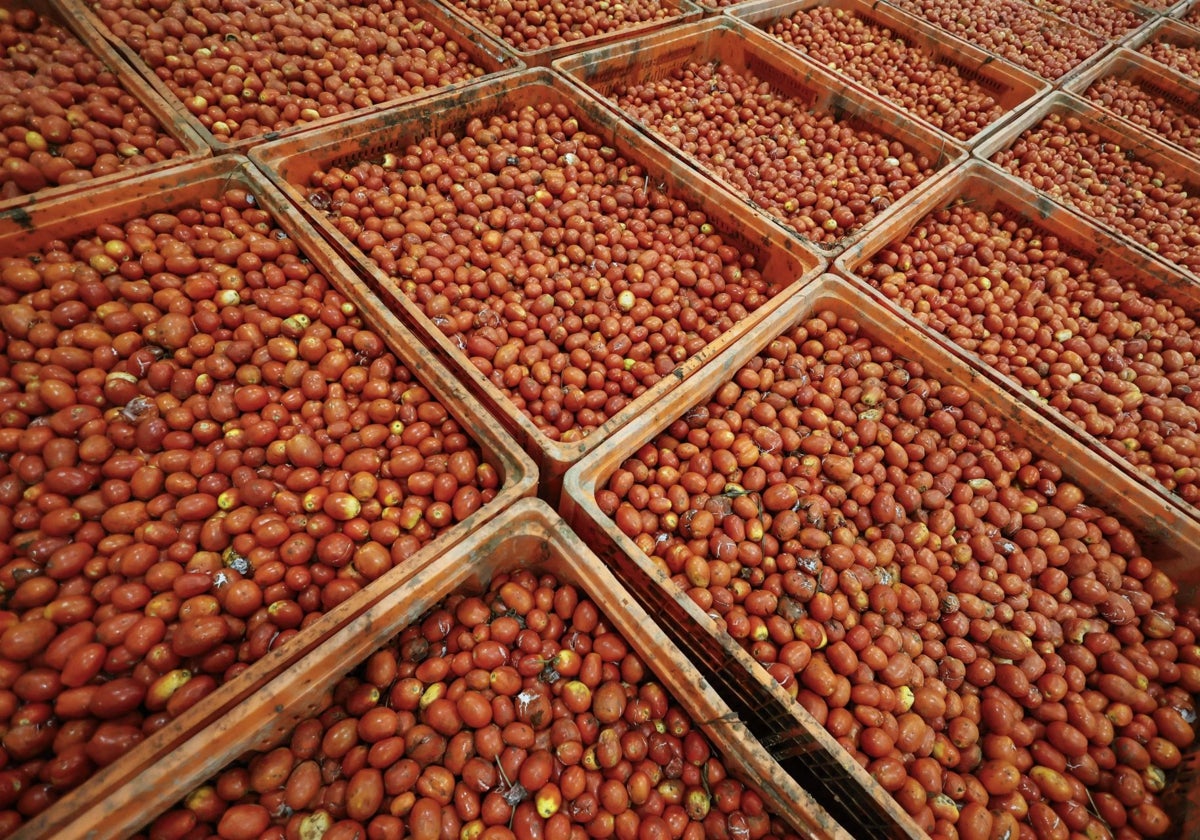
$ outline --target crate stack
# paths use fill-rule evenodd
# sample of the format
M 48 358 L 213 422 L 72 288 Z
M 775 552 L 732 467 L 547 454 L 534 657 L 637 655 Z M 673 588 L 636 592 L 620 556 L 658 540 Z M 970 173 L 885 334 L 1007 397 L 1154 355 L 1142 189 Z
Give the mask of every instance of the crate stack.
M 0 0 L 0 530 L 0 835 L 21 838 L 359 837 L 434 840 L 954 839 L 1191 837 L 1200 834 L 1193 728 L 1200 681 L 1200 399 L 1200 1 L 1130 0 L 412 0 L 406 4 L 253 0 Z

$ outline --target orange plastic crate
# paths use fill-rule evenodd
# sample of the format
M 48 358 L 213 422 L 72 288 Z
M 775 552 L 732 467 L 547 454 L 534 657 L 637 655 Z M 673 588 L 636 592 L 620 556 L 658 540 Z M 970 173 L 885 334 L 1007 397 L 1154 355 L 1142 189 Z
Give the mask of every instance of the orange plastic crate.
M 168 103 L 126 65 L 118 53 L 114 50 L 63 3 L 52 0 L 2 0 L 0 9 L 10 12 L 20 9 L 31 9 L 39 15 L 70 31 L 86 50 L 95 55 L 116 77 L 117 84 L 136 99 L 158 123 L 161 131 L 178 142 L 184 152 L 182 156 L 146 166 L 133 168 L 124 167 L 113 173 L 77 183 L 48 187 L 34 193 L 0 201 L 0 212 L 25 206 L 31 203 L 100 187 L 121 180 L 208 157 L 211 153 L 204 141 L 191 127 L 180 121 Z
M 988 164 L 973 161 L 958 171 L 956 178 L 925 194 L 898 219 L 892 230 L 871 235 L 834 262 L 838 273 L 858 284 L 870 285 L 870 294 L 880 305 L 898 313 L 911 329 L 930 337 L 964 362 L 982 368 L 1012 394 L 1063 427 L 1131 479 L 1145 484 L 1164 504 L 1179 507 L 1187 516 L 1200 517 L 1200 511 L 1140 471 L 1077 423 L 1027 393 L 1018 380 L 991 367 L 972 350 L 960 347 L 952 338 L 930 327 L 925 319 L 914 315 L 904 303 L 886 296 L 857 272 L 863 264 L 892 243 L 902 241 L 934 212 L 962 203 L 983 212 L 995 213 L 1058 237 L 1063 248 L 1146 294 L 1181 305 L 1190 313 L 1200 313 L 1200 285 L 1159 259 L 1140 250 L 1128 247 L 1123 241 L 1078 213 L 1049 206 L 1034 188 Z
M 406 561 L 375 580 L 300 632 L 292 641 L 272 651 L 115 762 L 23 826 L 19 837 L 66 837 L 69 831 L 82 835 L 106 823 L 81 817 L 91 809 L 107 810 L 109 796 L 135 778 L 149 779 L 154 786 L 163 782 L 154 766 L 193 734 L 224 715 L 373 604 L 515 502 L 534 493 L 537 471 L 527 456 L 493 426 L 480 421 L 484 411 L 397 320 L 374 300 L 364 284 L 342 263 L 249 162 L 239 156 L 224 156 L 135 178 L 87 194 L 37 202 L 20 218 L 10 212 L 0 218 L 0 253 L 22 254 L 55 239 L 69 239 L 92 232 L 98 225 L 193 206 L 201 199 L 220 196 L 235 186 L 248 190 L 318 269 L 356 307 L 366 323 L 383 338 L 392 352 L 445 407 L 480 448 L 482 456 L 497 472 L 503 482 L 495 499 L 459 524 L 447 529 Z
M 1016 122 L 975 150 L 975 155 L 982 159 L 993 160 L 996 154 L 1011 147 L 1027 130 L 1038 127 L 1048 116 L 1055 115 L 1063 119 L 1073 118 L 1104 141 L 1118 146 L 1126 151 L 1127 158 L 1152 167 L 1163 174 L 1166 182 L 1183 185 L 1188 196 L 1200 195 L 1200 175 L 1192 159 L 1175 147 L 1100 108 L 1094 104 L 1062 91 L 1055 91 L 1040 100 Z M 1068 197 L 1042 190 L 1044 194 L 1062 206 L 1069 206 L 1087 215 L 1087 210 L 1074 204 Z M 1146 248 L 1143 244 L 1102 218 L 1100 224 L 1122 235 L 1131 247 Z M 1200 271 L 1192 271 L 1188 274 L 1194 278 L 1200 277 Z
M 209 146 L 215 154 L 244 153 L 255 145 L 332 125 L 358 115 L 374 113 L 402 102 L 416 102 L 441 94 L 464 89 L 492 76 L 522 69 L 524 65 L 505 46 L 487 39 L 480 39 L 472 28 L 465 25 L 434 0 L 405 0 L 406 4 L 416 8 L 421 19 L 437 27 L 460 46 L 462 53 L 485 71 L 485 76 L 459 82 L 341 114 L 316 119 L 253 137 L 228 141 L 220 140 L 190 111 L 180 99 L 142 58 L 136 50 L 114 35 L 97 14 L 91 0 L 73 0 L 82 6 L 73 12 L 87 22 L 173 109 L 178 122 L 187 126 Z
M 1142 29 L 1125 45 L 1147 56 L 1164 66 L 1194 79 L 1200 79 L 1200 25 L 1194 26 L 1173 18 L 1161 18 L 1150 26 Z M 1168 54 L 1157 58 L 1150 53 L 1156 45 L 1164 45 L 1175 48 L 1179 55 Z
M 712 201 L 712 186 L 622 123 L 606 108 L 578 94 L 545 69 L 505 77 L 468 92 L 347 122 L 302 138 L 274 143 L 253 151 L 252 156 L 334 246 L 365 272 L 373 288 L 414 327 L 439 357 L 443 359 L 537 463 L 541 473 L 540 496 L 556 500 L 562 476 L 570 466 L 603 442 L 612 432 L 635 419 L 721 349 L 735 342 L 792 290 L 819 274 L 824 260 L 797 241 L 777 234 L 774 228 L 737 201 Z M 563 103 L 578 117 L 583 128 L 598 134 L 620 155 L 641 166 L 663 184 L 669 194 L 704 212 L 724 240 L 755 256 L 757 267 L 764 277 L 784 289 L 778 296 L 701 350 L 579 442 L 563 442 L 550 439 L 471 363 L 468 358 L 401 292 L 397 281 L 387 275 L 307 201 L 309 175 L 315 170 L 381 155 L 431 135 L 460 131 L 469 120 L 540 102 Z
M 1035 7 L 1111 42 L 1123 43 L 1156 15 L 1133 0 L 1024 0 Z
M 723 192 L 746 203 L 771 224 L 829 257 L 834 255 L 894 214 L 912 195 L 966 157 L 965 147 L 943 134 L 899 113 L 887 102 L 863 91 L 847 88 L 843 80 L 757 30 L 730 17 L 723 16 L 555 62 L 555 69 L 571 78 L 579 87 L 602 97 L 610 108 L 652 136 L 661 145 L 702 173 Z M 876 132 L 888 139 L 900 142 L 906 149 L 931 160 L 934 173 L 891 206 L 829 245 L 810 241 L 784 221 L 759 208 L 752 197 L 741 192 L 693 156 L 676 148 L 655 128 L 620 109 L 611 98 L 616 85 L 645 83 L 666 77 L 689 63 L 729 65 L 739 72 L 751 74 L 770 85 L 773 93 L 794 100 L 811 112 L 829 113 L 853 128 Z
M 1141 130 L 1147 131 L 1195 156 L 1200 156 L 1200 81 L 1163 68 L 1142 54 L 1126 49 L 1120 49 L 1110 55 L 1107 59 L 1067 85 L 1065 90 L 1088 100 L 1121 117 Z M 1155 101 L 1146 107 L 1153 110 L 1153 117 L 1143 113 L 1131 113 L 1125 108 L 1106 105 L 1092 89 L 1099 81 L 1115 79 L 1132 85 Z M 1184 135 L 1173 138 L 1154 126 L 1153 121 L 1168 119 L 1174 124 L 1185 123 L 1177 129 Z
M 854 318 L 868 337 L 908 359 L 921 362 L 930 377 L 968 389 L 975 401 L 1010 420 L 1006 428 L 1016 442 L 1062 467 L 1064 478 L 1088 490 L 1088 501 L 1112 512 L 1143 541 L 1143 551 L 1180 584 L 1179 604 L 1196 604 L 1200 570 L 1193 561 L 1200 544 L 1200 524 L 1098 459 L 1090 449 L 1011 397 L 1007 390 L 966 365 L 940 345 L 930 341 L 853 284 L 827 274 L 798 293 L 757 332 L 754 342 L 746 341 L 706 366 L 689 390 L 672 392 L 640 426 L 623 429 L 605 447 L 568 472 L 560 511 L 569 524 L 618 575 L 630 591 L 695 663 L 757 736 L 805 788 L 826 804 L 832 815 L 858 838 L 921 837 L 927 836 L 799 703 L 791 701 L 767 671 L 713 621 L 599 508 L 594 497 L 620 465 L 692 407 L 706 404 L 717 389 L 775 338 L 816 311 L 831 310 L 840 317 Z M 1177 792 L 1184 797 L 1195 795 L 1193 785 Z M 1187 773 L 1180 773 L 1180 785 L 1187 786 Z
M 483 11 L 471 8 L 468 0 L 440 0 L 461 21 L 478 32 L 481 37 L 495 41 L 517 56 L 530 68 L 550 66 L 556 59 L 626 39 L 637 38 L 664 28 L 699 19 L 704 13 L 701 7 L 691 0 L 651 0 L 663 15 L 650 20 L 620 25 L 615 29 L 535 49 L 523 48 L 505 38 Z M 494 8 L 496 0 L 484 0 L 487 12 Z M 596 14 L 603 17 L 604 9 L 597 9 Z M 597 8 L 600 4 L 592 4 L 591 8 Z
M 1170 16 L 1174 17 L 1194 26 L 1200 26 L 1200 3 L 1195 0 L 1185 0 L 1185 2 L 1180 3 L 1173 7 L 1169 12 Z
M 803 835 L 818 840 L 852 840 L 829 816 L 818 801 L 796 784 L 758 743 L 691 664 L 632 599 L 608 569 L 544 502 L 524 499 L 388 595 L 247 701 L 236 707 L 158 765 L 156 775 L 140 778 L 121 791 L 110 803 L 97 804 L 91 813 L 106 830 L 86 836 L 92 840 L 127 836 L 129 830 L 145 824 L 236 759 L 286 743 L 292 729 L 303 720 L 318 716 L 329 704 L 333 687 L 373 652 L 452 593 L 482 593 L 495 576 L 521 568 L 551 574 L 591 598 L 615 632 L 619 633 L 647 666 L 647 670 L 708 737 L 733 774 L 763 795 L 767 808 Z M 115 818 L 123 831 L 108 831 L 108 824 Z
M 892 0 L 891 4 L 909 13 L 922 18 L 956 36 L 1003 57 L 1051 81 L 1061 82 L 1099 57 L 1107 46 L 1105 40 L 1019 0 L 971 0 L 960 5 L 939 0 L 927 11 L 922 8 L 921 0 Z M 980 29 L 974 19 L 980 12 L 993 7 L 1001 12 L 1000 24 Z M 1032 54 L 1033 41 L 1055 58 L 1053 62 Z M 1073 47 L 1070 38 L 1078 42 L 1078 47 Z
M 798 12 L 820 6 L 843 10 L 871 25 L 888 28 L 896 39 L 919 50 L 933 60 L 956 70 L 960 76 L 977 84 L 989 93 L 1005 112 L 964 141 L 969 146 L 980 141 L 1011 119 L 1039 95 L 1050 88 L 1050 84 L 1031 72 L 986 52 L 970 43 L 951 36 L 922 19 L 885 4 L 863 0 L 754 0 L 726 10 L 727 14 L 768 33 L 777 22 L 790 18 Z M 856 86 L 885 97 L 898 109 L 901 103 L 880 92 L 874 80 L 853 79 L 837 66 L 828 69 L 850 80 Z M 805 54 L 803 47 L 787 44 L 792 49 Z M 909 111 L 910 116 L 920 119 L 918 115 Z

